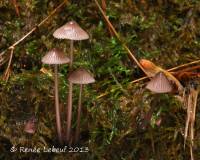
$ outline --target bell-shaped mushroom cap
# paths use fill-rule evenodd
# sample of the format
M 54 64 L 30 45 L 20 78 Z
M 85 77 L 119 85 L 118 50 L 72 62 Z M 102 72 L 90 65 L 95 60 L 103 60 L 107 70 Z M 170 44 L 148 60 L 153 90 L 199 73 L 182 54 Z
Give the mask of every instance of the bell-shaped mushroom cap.
M 157 73 L 147 85 L 146 88 L 153 92 L 158 93 L 164 93 L 171 92 L 173 90 L 173 86 L 169 80 L 168 80 L 166 76 L 163 72 L 158 72 L 160 73 Z
M 70 59 L 66 56 L 64 54 L 60 49 L 54 48 L 48 52 L 47 53 L 42 59 L 42 62 L 46 64 L 60 64 L 69 63 L 70 61 Z
M 80 68 L 74 71 L 69 75 L 68 79 L 71 83 L 78 84 L 85 84 L 94 83 L 95 81 L 95 80 L 92 75 L 92 74 L 85 70 L 86 69 Z
M 56 30 L 53 34 L 54 37 L 59 39 L 63 39 L 78 40 L 84 40 L 89 38 L 89 36 L 75 21 L 71 21 L 67 23 Z

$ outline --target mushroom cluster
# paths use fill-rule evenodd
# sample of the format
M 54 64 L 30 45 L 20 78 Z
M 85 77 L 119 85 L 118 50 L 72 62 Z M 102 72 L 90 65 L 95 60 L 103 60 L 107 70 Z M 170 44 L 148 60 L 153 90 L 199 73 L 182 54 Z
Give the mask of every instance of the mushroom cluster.
M 70 40 L 70 58 L 69 58 L 59 49 L 55 48 L 51 50 L 42 58 L 42 62 L 46 64 L 54 64 L 55 80 L 55 100 L 56 118 L 56 122 L 58 138 L 60 144 L 64 143 L 63 142 L 63 138 L 61 124 L 61 120 L 59 103 L 58 86 L 58 67 L 57 69 L 58 64 L 70 63 L 69 64 L 69 76 L 67 76 L 69 83 L 69 88 L 67 102 L 67 116 L 66 121 L 67 119 L 66 138 L 66 142 L 69 143 L 72 141 L 71 136 L 71 132 L 72 110 L 72 100 L 73 84 L 80 84 L 80 89 L 78 107 L 77 117 L 77 121 L 75 137 L 75 142 L 78 142 L 80 131 L 80 124 L 81 108 L 81 104 L 83 85 L 86 84 L 92 83 L 95 81 L 91 73 L 85 69 L 81 68 L 74 71 L 73 70 L 73 61 L 74 41 L 85 40 L 89 38 L 89 35 L 74 21 L 70 21 L 56 30 L 53 34 L 54 37 L 58 39 L 66 39 Z

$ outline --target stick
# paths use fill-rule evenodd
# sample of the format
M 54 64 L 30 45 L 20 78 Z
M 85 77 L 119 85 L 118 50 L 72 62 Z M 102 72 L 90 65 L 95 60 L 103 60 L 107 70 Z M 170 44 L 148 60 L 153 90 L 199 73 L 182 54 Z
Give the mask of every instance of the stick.
M 10 73 L 9 75 L 10 71 L 9 73 L 10 69 L 10 68 L 13 56 L 14 51 L 14 47 L 11 48 L 11 49 L 9 61 L 5 72 L 3 78 L 5 81 L 6 79 L 6 83 L 8 81 L 9 77 Z

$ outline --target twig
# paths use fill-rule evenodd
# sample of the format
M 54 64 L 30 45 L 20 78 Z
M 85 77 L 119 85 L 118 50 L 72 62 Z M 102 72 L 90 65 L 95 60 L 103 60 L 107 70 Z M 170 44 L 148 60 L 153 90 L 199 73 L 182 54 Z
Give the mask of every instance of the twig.
M 104 12 L 105 15 L 106 13 L 107 7 L 106 0 L 101 0 L 101 6 L 103 7 L 101 7 Z M 113 33 L 111 29 L 110 28 L 109 24 L 106 23 L 106 25 L 111 37 L 113 37 Z
M 141 70 L 147 75 L 145 70 L 144 69 L 140 64 L 134 55 L 127 46 L 121 39 L 119 35 L 111 23 L 108 18 L 105 14 L 103 10 L 97 0 L 94 0 L 97 6 L 104 18 L 108 25 L 109 25 L 111 30 L 112 30 L 114 34 L 117 38 L 122 44 L 122 45 L 127 52 L 129 56 L 131 59 L 132 60 L 136 63 Z
M 24 36 L 19 40 L 6 49 L 2 52 L 1 51 L 0 56 L 3 56 L 6 52 L 8 49 L 12 49 L 13 48 L 20 43 L 30 35 L 36 30 L 37 30 L 37 28 L 41 26 L 51 17 L 55 14 L 58 10 L 59 9 L 67 2 L 69 1 L 67 0 L 65 0 L 56 8 L 43 20 L 38 24 L 30 31 Z
M 0 57 L 0 67 L 2 65 L 9 59 L 8 56 L 6 58 L 1 56 Z
M 188 96 L 186 98 L 186 102 L 185 102 L 187 110 L 187 115 L 185 124 L 184 139 L 184 150 L 185 148 L 186 142 L 188 134 L 188 131 L 190 126 L 190 122 L 192 110 L 191 101 L 191 92 L 190 94 L 185 96 Z
M 192 96 L 192 110 L 191 123 L 191 127 L 190 136 L 192 147 L 194 143 L 194 127 L 196 115 L 197 100 L 198 96 L 198 90 L 197 90 L 193 88 L 192 88 L 191 92 Z
M 176 72 L 175 74 L 179 74 L 183 72 L 187 72 L 193 70 L 200 69 L 200 65 L 196 65 L 198 66 L 194 66 L 187 68 L 182 69 Z
M 142 77 L 133 81 L 130 82 L 131 84 L 136 83 L 143 80 L 148 79 L 148 77 L 146 76 L 144 77 Z
M 200 60 L 195 60 L 197 61 L 194 61 L 180 65 L 167 70 L 167 71 L 172 72 L 170 71 L 174 71 L 181 68 L 189 66 L 193 64 L 197 64 L 200 63 Z M 149 77 L 146 76 L 142 77 L 133 81 L 130 82 L 131 84 L 136 83 L 140 81 L 144 80 L 148 78 Z
M 10 73 L 10 69 L 13 56 L 14 51 L 14 47 L 11 48 L 11 49 L 9 61 L 6 69 L 4 74 L 3 79 L 7 82 L 9 78 Z
M 110 73 L 110 74 L 117 85 L 118 85 L 122 92 L 128 96 L 130 96 L 127 91 L 126 91 L 117 79 L 116 77 L 113 73 L 110 67 L 109 66 L 108 70 Z
M 193 149 L 193 147 L 191 143 L 190 146 L 190 154 L 191 160 L 194 160 Z
M 190 85 L 189 88 L 189 94 L 186 98 L 186 102 L 185 103 L 187 110 L 187 115 L 185 127 L 184 140 L 184 148 L 185 150 L 186 141 L 189 133 L 190 142 L 190 146 L 189 144 L 190 150 L 190 152 L 191 160 L 194 160 L 193 153 L 194 137 L 194 131 L 195 117 L 196 113 L 197 101 L 199 89 L 198 89 L 192 85 Z
M 180 65 L 176 67 L 174 67 L 168 70 L 168 71 L 172 71 L 185 67 L 189 66 L 193 64 L 197 64 L 200 63 L 200 59 L 198 60 L 197 60 L 187 63 Z
M 13 0 L 12 2 L 15 8 L 15 9 L 17 16 L 20 16 L 19 7 L 16 0 Z

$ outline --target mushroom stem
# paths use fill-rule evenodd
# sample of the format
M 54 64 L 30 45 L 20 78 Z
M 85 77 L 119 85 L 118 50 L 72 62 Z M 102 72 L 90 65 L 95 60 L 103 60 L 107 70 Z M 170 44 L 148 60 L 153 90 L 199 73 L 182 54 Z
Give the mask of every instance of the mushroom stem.
M 71 130 L 71 126 L 72 114 L 72 97 L 73 85 L 70 81 L 69 83 L 69 88 L 67 108 L 67 128 L 66 139 L 68 143 L 70 139 Z M 73 53 L 74 47 L 73 45 L 74 41 L 72 40 L 70 40 L 70 66 L 69 64 L 70 71 L 72 71 L 73 59 Z
M 55 105 L 56 115 L 56 119 L 57 131 L 59 143 L 62 144 L 62 141 L 61 128 L 60 112 L 59 103 L 58 87 L 58 68 L 56 64 L 54 67 L 55 77 L 54 75 L 55 79 Z
M 73 85 L 70 81 L 69 84 L 69 90 L 68 97 L 68 101 L 67 105 L 68 103 L 67 108 L 67 128 L 66 139 L 68 143 L 70 141 L 71 127 L 72 112 L 72 95 Z
M 77 143 L 79 139 L 80 131 L 80 124 L 81 110 L 81 106 L 82 96 L 83 84 L 80 84 L 79 98 L 78 105 L 77 120 L 76 130 L 75 137 L 75 143 Z
M 74 47 L 73 42 L 75 41 L 71 40 L 70 41 L 70 69 L 72 69 L 73 61 L 73 53 Z

